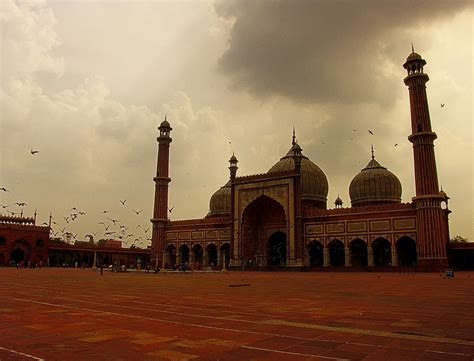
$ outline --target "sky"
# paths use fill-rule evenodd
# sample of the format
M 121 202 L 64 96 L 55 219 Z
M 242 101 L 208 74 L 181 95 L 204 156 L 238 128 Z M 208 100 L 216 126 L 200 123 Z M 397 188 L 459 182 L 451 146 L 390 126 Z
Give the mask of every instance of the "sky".
M 9 190 L 0 192 L 0 213 L 21 212 L 30 217 L 37 211 L 37 224 L 47 222 L 52 211 L 54 236 L 70 231 L 72 239 L 105 238 L 106 229 L 122 234 L 127 245 L 149 245 L 156 167 L 158 126 L 166 114 L 173 129 L 171 134 L 169 207 L 171 220 L 201 218 L 208 213 L 210 196 L 229 180 L 228 161 L 234 151 L 239 161 L 238 175 L 265 173 L 290 149 L 293 125 L 303 152 L 325 172 L 329 182 L 328 208 L 339 194 L 346 206 L 351 206 L 348 190 L 352 178 L 369 162 L 372 143 L 377 161 L 399 177 L 403 189 L 402 202 L 410 202 L 414 194 L 414 175 L 411 143 L 406 139 L 411 132 L 408 92 L 402 80 L 406 75 L 402 65 L 411 51 L 411 42 L 428 63 L 423 70 L 430 76 L 427 91 L 433 129 L 438 135 L 435 145 L 439 182 L 449 196 L 451 236 L 460 235 L 474 241 L 473 123 L 473 7 L 470 1 L 343 1 L 127 1 L 5 1 L 0 2 L 1 61 L 0 76 L 0 186 Z M 85 212 L 73 220 L 65 218 L 78 211 Z

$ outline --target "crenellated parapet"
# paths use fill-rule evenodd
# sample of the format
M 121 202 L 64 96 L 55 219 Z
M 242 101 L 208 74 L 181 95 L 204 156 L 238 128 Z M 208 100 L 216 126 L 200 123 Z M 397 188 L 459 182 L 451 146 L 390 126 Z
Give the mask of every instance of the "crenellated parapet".
M 234 183 L 235 184 L 249 183 L 250 182 L 260 181 L 272 179 L 284 178 L 296 176 L 296 172 L 293 170 L 289 170 L 287 171 L 274 172 L 270 174 L 266 173 L 259 174 L 244 176 L 236 177 Z
M 370 205 L 355 207 L 351 207 L 328 209 L 327 210 L 323 209 L 314 208 L 307 205 L 303 206 L 303 216 L 306 217 L 329 216 L 338 215 L 348 215 L 363 214 L 375 212 L 399 211 L 408 210 L 414 210 L 415 208 L 414 203 L 403 203 L 395 204 L 386 204 Z
M 35 225 L 35 219 L 32 217 L 25 217 L 9 216 L 0 214 L 0 223 L 9 223 L 20 224 Z
M 218 224 L 227 223 L 231 222 L 231 218 L 228 216 L 215 216 L 213 217 L 208 217 L 197 219 L 174 220 L 169 222 L 169 228 L 175 227 L 188 226 L 196 226 L 203 225 Z

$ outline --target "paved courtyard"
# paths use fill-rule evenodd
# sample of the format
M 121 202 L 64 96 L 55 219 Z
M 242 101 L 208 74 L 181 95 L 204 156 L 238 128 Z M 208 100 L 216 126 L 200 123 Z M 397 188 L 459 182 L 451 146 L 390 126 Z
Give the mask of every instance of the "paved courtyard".
M 89 269 L 17 269 L 1 268 L 0 273 L 0 360 L 302 360 L 461 360 L 472 361 L 474 357 L 474 273 L 458 273 L 454 279 L 445 279 L 438 274 L 316 273 L 246 273 L 234 272 L 212 273 L 175 273 L 157 274 L 104 272 L 103 276 Z

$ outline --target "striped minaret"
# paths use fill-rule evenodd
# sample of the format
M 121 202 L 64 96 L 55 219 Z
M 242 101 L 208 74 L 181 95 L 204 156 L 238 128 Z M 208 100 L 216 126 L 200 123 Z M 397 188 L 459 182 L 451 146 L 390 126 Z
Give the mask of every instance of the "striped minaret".
M 421 269 L 430 270 L 435 270 L 447 267 L 446 245 L 449 240 L 448 229 L 447 213 L 441 207 L 441 202 L 444 200 L 439 189 L 434 147 L 434 140 L 438 137 L 432 130 L 425 83 L 430 79 L 423 69 L 427 62 L 418 54 L 412 48 L 412 52 L 403 66 L 409 72 L 403 82 L 408 86 L 410 102 L 412 134 L 408 138 L 413 145 L 415 180 L 416 195 L 413 199 L 417 212 L 417 243 L 418 265 Z
M 157 140 L 159 144 L 156 176 L 153 179 L 155 183 L 155 192 L 153 216 L 151 220 L 152 224 L 152 245 L 150 263 L 159 268 L 163 266 L 166 233 L 166 229 L 168 222 L 168 186 L 171 180 L 169 176 L 169 150 L 172 139 L 170 133 L 172 129 L 165 115 L 165 119 L 159 127 L 160 134 Z

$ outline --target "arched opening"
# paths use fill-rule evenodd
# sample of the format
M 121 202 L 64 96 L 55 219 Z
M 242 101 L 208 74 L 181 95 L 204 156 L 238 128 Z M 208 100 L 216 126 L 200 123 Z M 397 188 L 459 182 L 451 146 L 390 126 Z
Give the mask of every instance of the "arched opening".
M 90 266 L 89 262 L 90 264 L 90 258 L 89 254 L 84 254 L 82 258 L 82 266 L 84 267 L 88 267 Z
M 412 238 L 405 236 L 397 240 L 396 246 L 398 261 L 400 266 L 415 266 L 417 262 L 417 258 L 416 243 Z
M 223 244 L 220 249 L 221 255 L 221 261 L 222 265 L 225 265 L 225 267 L 228 267 L 230 263 L 230 244 L 228 243 Z
M 334 239 L 328 244 L 329 252 L 329 258 L 331 266 L 344 266 L 345 264 L 345 253 L 344 244 L 339 240 Z
M 6 244 L 6 238 L 2 236 L 0 236 L 0 246 L 5 246 Z
M 189 247 L 186 245 L 182 245 L 180 248 L 180 262 L 183 263 L 189 263 Z
M 11 253 L 11 255 L 10 259 L 15 262 L 15 264 L 19 263 L 25 260 L 25 254 L 23 250 L 19 248 L 15 248 Z
M 73 254 L 73 258 L 72 260 L 73 264 L 75 267 L 79 267 L 80 266 L 80 262 L 81 258 L 80 254 L 76 253 Z
M 284 209 L 278 202 L 263 194 L 247 206 L 242 215 L 242 230 L 241 228 L 242 249 L 241 260 L 242 264 L 247 264 L 251 263 L 263 266 L 271 259 L 276 258 L 281 259 L 282 255 L 276 256 L 276 254 L 268 255 L 269 250 L 273 248 L 273 242 L 282 243 L 283 235 L 274 236 L 281 240 L 272 239 L 272 247 L 270 247 L 270 239 L 269 234 L 272 229 L 272 234 L 277 229 L 286 230 L 286 218 Z M 283 232 L 279 232 L 284 235 L 284 242 L 286 246 L 286 236 Z M 282 262 L 286 262 L 286 248 L 284 258 Z M 276 259 L 270 262 L 277 262 Z
M 56 253 L 51 253 L 49 256 L 49 266 L 56 266 L 57 264 L 57 257 Z
M 309 258 L 309 262 L 310 266 L 323 266 L 324 261 L 324 257 L 323 246 L 319 241 L 312 241 L 307 245 L 307 249 Z
M 195 244 L 192 248 L 192 261 L 198 266 L 202 264 L 203 260 L 203 249 L 201 245 L 197 244 Z
M 72 266 L 73 262 L 72 261 L 72 255 L 70 253 L 66 253 L 68 254 L 65 254 L 65 259 L 64 263 L 69 267 Z
M 267 255 L 268 255 L 267 264 L 270 266 L 284 266 L 286 263 L 286 258 L 287 254 L 286 249 L 286 234 L 279 231 L 274 233 L 269 237 Z
M 368 257 L 367 246 L 365 242 L 363 240 L 359 239 L 355 239 L 351 242 L 350 246 L 351 254 L 351 262 L 352 266 L 357 267 L 363 267 L 367 266 L 368 262 Z
M 207 257 L 207 265 L 212 266 L 216 266 L 217 264 L 217 249 L 216 245 L 211 243 L 206 247 Z
M 176 252 L 176 247 L 173 245 L 168 245 L 165 252 L 165 267 L 167 268 L 171 268 L 175 266 L 176 264 L 176 257 L 177 259 Z
M 391 265 L 391 247 L 390 243 L 387 239 L 383 238 L 378 238 L 372 242 L 372 246 L 373 250 L 374 266 L 387 266 Z

